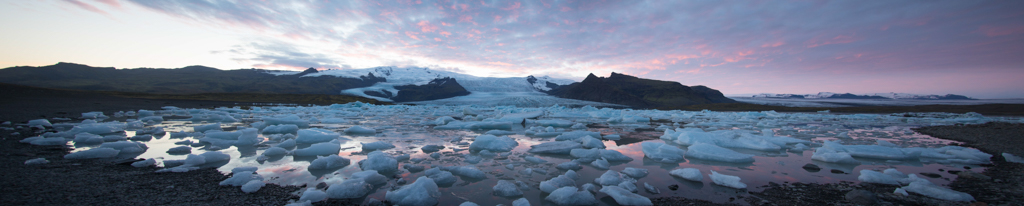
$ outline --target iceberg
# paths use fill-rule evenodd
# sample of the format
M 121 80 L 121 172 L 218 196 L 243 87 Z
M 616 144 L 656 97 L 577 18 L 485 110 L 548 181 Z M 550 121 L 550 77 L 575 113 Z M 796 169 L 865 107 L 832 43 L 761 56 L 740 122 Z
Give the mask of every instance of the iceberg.
M 441 194 L 436 183 L 430 178 L 426 177 L 419 177 L 411 184 L 403 186 L 397 190 L 387 192 L 384 198 L 394 204 L 401 205 L 423 205 L 428 206 L 437 204 Z
M 641 144 L 642 150 L 646 157 L 656 161 L 665 162 L 674 162 L 683 161 L 684 157 L 687 153 L 683 150 L 674 146 L 662 143 L 652 142 L 643 142 Z
M 484 150 L 504 152 L 505 151 L 510 151 L 518 145 L 516 141 L 510 137 L 504 136 L 499 137 L 491 135 L 480 135 L 471 143 L 469 148 L 472 150 Z
M 702 173 L 698 170 L 700 169 L 692 168 L 684 168 L 682 169 L 677 169 L 670 171 L 670 175 L 678 177 L 686 180 L 699 182 L 703 180 L 703 178 Z
M 323 129 L 315 128 L 308 129 L 297 130 L 297 137 L 295 140 L 296 143 L 309 144 L 324 142 L 328 142 L 340 138 L 340 134 L 335 132 Z
M 390 173 L 398 171 L 398 165 L 397 160 L 390 155 L 386 153 L 379 151 L 373 151 L 368 154 L 366 159 L 360 162 L 360 167 L 364 170 L 375 170 L 381 173 Z
M 334 199 L 359 198 L 364 196 L 368 194 L 372 188 L 372 185 L 367 183 L 362 179 L 358 178 L 346 180 L 338 184 L 334 184 L 330 185 L 326 191 L 327 197 Z
M 685 154 L 687 158 L 703 159 L 704 160 L 724 162 L 737 163 L 747 163 L 754 162 L 753 155 L 745 154 L 710 144 L 703 143 L 699 143 L 689 147 L 687 152 Z
M 594 195 L 586 191 L 580 191 L 575 187 L 571 186 L 567 186 L 555 190 L 550 193 L 545 199 L 558 205 L 594 205 L 598 203 L 598 202 Z
M 653 205 L 649 198 L 636 194 L 628 190 L 622 188 L 618 186 L 605 186 L 599 191 L 612 197 L 618 204 L 623 205 Z
M 715 184 L 727 187 L 738 189 L 743 189 L 747 187 L 747 185 L 741 182 L 741 178 L 737 176 L 726 175 L 718 173 L 712 169 L 710 177 Z

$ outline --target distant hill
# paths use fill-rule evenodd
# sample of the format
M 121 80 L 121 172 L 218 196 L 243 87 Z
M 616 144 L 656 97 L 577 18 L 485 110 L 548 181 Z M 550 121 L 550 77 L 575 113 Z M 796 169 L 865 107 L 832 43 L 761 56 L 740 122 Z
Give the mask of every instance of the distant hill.
M 819 92 L 818 94 L 778 94 L 764 93 L 751 96 L 754 98 L 775 98 L 798 99 L 903 99 L 926 100 L 975 100 L 975 99 L 961 95 L 952 94 L 940 95 L 926 95 L 902 93 L 879 93 L 859 95 L 848 93 Z
M 598 77 L 591 74 L 581 82 L 555 88 L 549 91 L 548 94 L 563 98 L 619 104 L 643 108 L 654 108 L 716 103 L 735 103 L 736 101 L 726 97 L 719 91 L 703 86 L 697 86 L 689 87 L 676 82 L 645 79 L 612 72 L 609 77 Z

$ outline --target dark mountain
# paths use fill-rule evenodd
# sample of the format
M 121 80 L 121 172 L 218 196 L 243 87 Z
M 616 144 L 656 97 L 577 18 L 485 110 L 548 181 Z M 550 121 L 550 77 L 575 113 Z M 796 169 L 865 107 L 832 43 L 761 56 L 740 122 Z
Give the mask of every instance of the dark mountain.
M 591 74 L 581 82 L 563 86 L 553 89 L 547 93 L 564 98 L 619 104 L 642 108 L 652 108 L 715 103 L 733 103 L 737 101 L 725 97 L 721 92 L 704 86 L 697 86 L 689 87 L 676 82 L 644 79 L 612 72 L 608 78 L 598 77 Z
M 253 69 L 223 70 L 202 66 L 192 66 L 176 69 L 158 69 L 148 68 L 126 69 L 116 69 L 112 67 L 92 67 L 85 65 L 61 62 L 55 65 L 36 67 L 23 66 L 0 69 L 0 82 L 14 84 L 49 88 L 165 94 L 235 93 L 278 94 L 320 94 L 339 95 L 341 90 L 371 86 L 379 82 L 385 82 L 386 78 L 374 76 L 372 72 L 357 78 L 325 75 L 312 77 L 304 75 L 318 73 L 316 69 L 311 68 L 297 74 L 285 75 L 274 75 L 270 70 Z M 443 98 L 468 94 L 466 90 L 453 79 L 446 79 L 419 86 L 402 86 L 397 93 L 409 96 L 401 96 L 395 101 L 421 101 L 439 97 Z M 381 94 L 376 96 L 393 96 L 398 94 Z
M 395 88 L 399 90 L 397 96 L 390 98 L 396 102 L 419 101 L 432 100 L 448 98 L 459 96 L 469 95 L 470 93 L 453 78 L 446 77 L 435 79 L 424 85 L 414 85 L 396 86 Z

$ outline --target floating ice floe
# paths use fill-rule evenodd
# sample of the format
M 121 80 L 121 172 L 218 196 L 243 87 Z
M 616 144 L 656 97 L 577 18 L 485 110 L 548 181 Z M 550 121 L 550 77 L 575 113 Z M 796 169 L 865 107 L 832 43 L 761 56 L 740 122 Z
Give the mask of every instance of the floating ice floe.
M 747 185 L 741 182 L 741 178 L 737 176 L 726 175 L 718 173 L 712 170 L 710 177 L 715 184 L 727 187 L 738 189 L 743 189 L 747 187 Z

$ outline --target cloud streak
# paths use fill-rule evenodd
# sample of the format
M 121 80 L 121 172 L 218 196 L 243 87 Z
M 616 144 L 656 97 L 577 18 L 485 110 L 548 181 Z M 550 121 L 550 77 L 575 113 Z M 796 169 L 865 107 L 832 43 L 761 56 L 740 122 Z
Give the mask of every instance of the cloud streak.
M 238 1 L 216 0 L 174 1 L 129 0 L 131 4 L 153 11 L 198 22 L 220 25 L 228 29 L 249 29 L 263 40 L 246 47 L 248 52 L 238 53 L 238 59 L 259 66 L 290 68 L 322 67 L 329 68 L 380 66 L 387 63 L 457 68 L 477 74 L 508 76 L 543 73 L 579 77 L 592 73 L 603 75 L 613 71 L 650 78 L 680 81 L 685 84 L 704 84 L 736 93 L 744 93 L 776 84 L 811 78 L 870 78 L 894 74 L 912 75 L 917 72 L 954 75 L 979 70 L 1019 73 L 1024 64 L 1018 58 L 1024 54 L 1024 3 L 1015 1 L 837 1 L 817 2 L 795 1 L 746 2 L 692 1 L 435 1 L 413 0 L 385 1 Z M 95 8 L 75 0 L 67 1 L 91 12 Z M 120 5 L 126 2 L 102 1 L 109 5 Z M 855 82 L 841 87 L 856 87 Z

